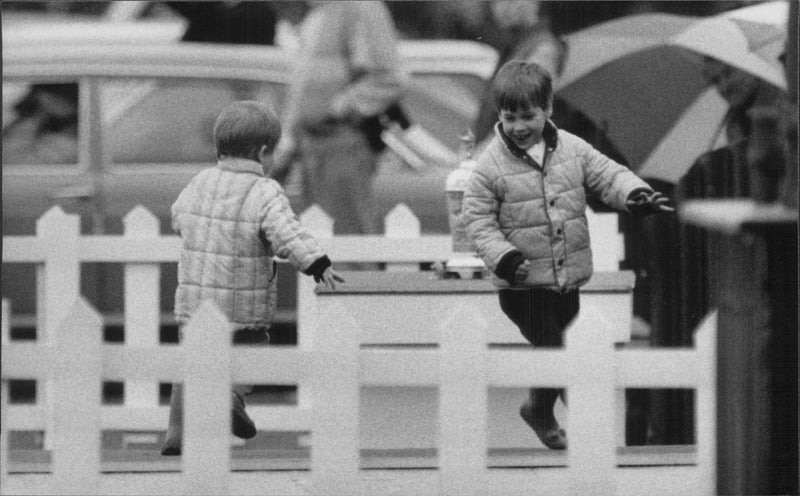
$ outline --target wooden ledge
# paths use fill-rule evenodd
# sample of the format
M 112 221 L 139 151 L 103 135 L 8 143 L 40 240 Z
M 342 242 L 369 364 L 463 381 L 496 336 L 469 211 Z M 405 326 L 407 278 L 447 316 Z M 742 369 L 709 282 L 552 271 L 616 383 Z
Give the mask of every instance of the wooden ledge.
M 336 290 L 317 288 L 316 293 L 321 296 L 352 294 L 444 294 L 475 293 L 493 293 L 497 291 L 490 279 L 438 279 L 432 271 L 408 272 L 362 271 L 341 272 L 346 282 L 338 286 Z M 619 271 L 617 272 L 596 272 L 587 284 L 581 288 L 581 293 L 632 293 L 635 283 L 635 274 L 631 271 Z
M 749 199 L 716 199 L 714 200 L 697 200 L 687 201 L 679 210 L 679 216 L 685 223 L 730 235 L 762 227 L 796 227 L 798 220 L 798 211 L 789 209 L 780 203 L 758 203 Z

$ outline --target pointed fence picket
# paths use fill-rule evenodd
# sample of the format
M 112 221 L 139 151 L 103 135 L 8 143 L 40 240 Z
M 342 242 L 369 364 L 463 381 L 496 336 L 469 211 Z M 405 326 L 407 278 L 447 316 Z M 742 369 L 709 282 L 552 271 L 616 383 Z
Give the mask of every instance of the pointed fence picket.
M 148 263 L 129 263 L 124 265 L 124 327 L 126 335 L 126 346 L 150 348 L 159 346 L 160 314 L 159 289 L 160 271 L 159 265 Z M 142 206 L 137 206 L 124 217 L 124 238 L 131 239 L 152 240 L 159 238 L 159 219 Z M 125 385 L 125 401 L 130 407 L 147 408 L 158 408 L 159 385 L 151 382 L 127 381 Z

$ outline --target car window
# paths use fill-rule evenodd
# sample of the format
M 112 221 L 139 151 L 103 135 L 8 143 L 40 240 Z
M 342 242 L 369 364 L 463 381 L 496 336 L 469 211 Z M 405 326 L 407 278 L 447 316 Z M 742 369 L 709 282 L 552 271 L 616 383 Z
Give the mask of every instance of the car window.
M 236 80 L 230 81 L 214 81 L 183 79 L 115 79 L 105 81 L 102 86 L 101 99 L 105 132 L 111 161 L 118 164 L 177 163 L 210 162 L 215 161 L 215 149 L 213 141 L 213 126 L 219 112 L 232 101 L 249 99 L 267 102 L 279 112 L 283 99 L 284 88 L 279 84 Z
M 408 92 L 403 100 L 412 121 L 421 126 L 452 150 L 458 149 L 460 136 L 471 126 L 477 115 L 481 99 L 487 83 L 475 76 L 462 74 L 424 74 L 418 73 L 413 76 Z
M 3 82 L 2 137 L 2 164 L 8 165 L 57 164 L 78 164 L 78 86 L 77 82 L 40 82 L 11 80 Z

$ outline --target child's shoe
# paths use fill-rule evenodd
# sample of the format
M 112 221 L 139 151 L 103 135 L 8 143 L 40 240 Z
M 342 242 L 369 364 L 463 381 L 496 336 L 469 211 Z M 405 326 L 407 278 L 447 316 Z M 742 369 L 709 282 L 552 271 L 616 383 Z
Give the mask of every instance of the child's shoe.
M 523 419 L 533 430 L 542 443 L 550 449 L 557 450 L 563 450 L 567 448 L 566 432 L 559 425 L 555 417 L 550 421 L 548 421 L 534 417 L 533 405 L 530 399 L 524 402 L 520 409 L 520 415 Z
M 232 394 L 232 433 L 237 437 L 244 439 L 249 439 L 255 437 L 257 433 L 257 430 L 255 424 L 245 411 L 244 398 L 240 393 L 233 391 Z

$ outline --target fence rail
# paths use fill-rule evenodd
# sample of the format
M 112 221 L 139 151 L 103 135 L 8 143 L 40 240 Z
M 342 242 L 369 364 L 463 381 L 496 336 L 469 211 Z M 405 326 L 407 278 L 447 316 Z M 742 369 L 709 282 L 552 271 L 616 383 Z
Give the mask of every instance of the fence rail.
M 488 346 L 491 323 L 471 305 L 454 305 L 437 325 L 438 346 L 431 348 L 388 349 L 360 347 L 362 324 L 338 297 L 317 295 L 305 277 L 298 286 L 299 346 L 266 348 L 231 347 L 229 336 L 218 332 L 227 322 L 212 304 L 205 304 L 192 319 L 181 346 L 158 346 L 158 275 L 151 264 L 178 260 L 178 238 L 158 236 L 150 213 L 138 207 L 126 217 L 126 236 L 80 236 L 76 218 L 53 209 L 38 221 L 36 237 L 4 238 L 3 261 L 40 263 L 38 285 L 41 297 L 38 317 L 43 338 L 34 344 L 8 340 L 9 306 L 3 302 L 1 491 L 5 493 L 124 494 L 128 493 L 243 494 L 521 494 L 528 490 L 543 494 L 635 494 L 646 486 L 652 494 L 712 494 L 714 414 L 713 389 L 715 323 L 712 316 L 698 333 L 696 349 L 679 351 L 615 349 L 616 319 L 586 308 L 568 330 L 564 350 L 507 349 Z M 491 387 L 565 386 L 569 392 L 570 445 L 565 466 L 556 472 L 524 471 L 488 468 L 489 391 Z M 685 387 L 697 389 L 698 443 L 697 465 L 632 471 L 619 468 L 613 420 L 615 391 L 627 387 Z M 436 471 L 361 471 L 359 400 L 363 386 L 428 386 L 438 389 Z M 309 472 L 231 472 L 228 399 L 230 383 L 296 384 L 301 394 L 296 407 L 267 407 L 257 410 L 257 422 L 262 430 L 306 430 L 312 432 Z M 159 382 L 184 382 L 186 408 L 184 454 L 176 472 L 143 475 L 107 473 L 108 462 L 101 460 L 100 430 L 162 428 L 166 425 L 166 407 L 159 407 L 152 387 Z M 323 212 L 313 208 L 302 216 L 336 261 L 388 261 L 400 269 L 424 261 L 445 260 L 451 255 L 449 236 L 408 237 L 408 228 L 387 229 L 387 237 L 330 238 L 331 227 Z M 118 261 L 126 264 L 126 345 L 103 344 L 102 318 L 78 295 L 80 261 Z M 49 474 L 9 474 L 8 469 L 9 430 L 45 430 L 52 459 Z M 12 379 L 35 379 L 45 386 L 36 406 L 8 405 L 6 384 Z M 134 385 L 123 406 L 100 406 L 101 382 L 114 380 Z M 413 232 L 413 221 L 402 208 L 392 213 Z

